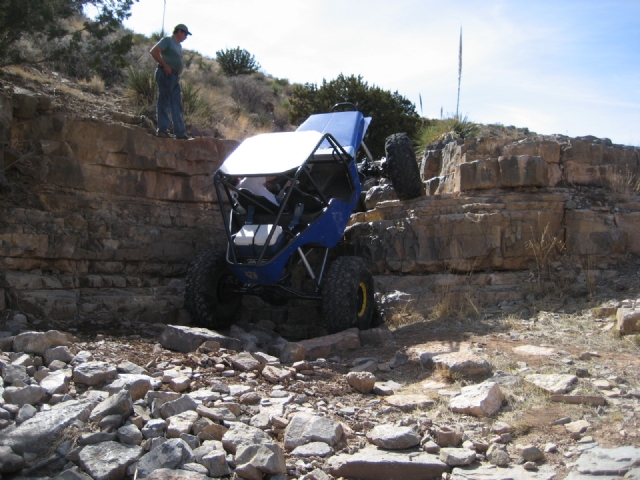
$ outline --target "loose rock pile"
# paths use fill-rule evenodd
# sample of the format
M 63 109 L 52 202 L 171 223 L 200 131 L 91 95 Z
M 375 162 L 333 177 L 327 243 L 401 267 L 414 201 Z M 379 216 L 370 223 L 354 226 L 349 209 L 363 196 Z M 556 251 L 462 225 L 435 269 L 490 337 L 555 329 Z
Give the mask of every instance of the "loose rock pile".
M 425 383 L 424 394 L 402 394 L 400 383 L 379 381 L 376 376 L 413 362 L 428 368 L 446 369 L 468 378 L 491 369 L 476 346 L 454 354 L 432 349 L 396 353 L 389 361 L 363 357 L 346 366 L 335 353 L 368 344 L 394 341 L 388 329 L 354 330 L 297 344 L 288 343 L 263 326 L 249 325 L 245 330 L 235 326 L 233 338 L 204 329 L 167 326 L 157 340 L 134 338 L 109 341 L 99 334 L 93 342 L 84 342 L 62 331 L 26 332 L 1 339 L 0 467 L 2 475 L 69 479 L 166 478 L 216 478 L 324 480 L 334 478 L 385 479 L 434 478 L 462 479 L 483 478 L 555 479 L 555 468 L 545 463 L 545 456 L 559 449 L 557 445 L 514 444 L 515 427 L 486 419 L 503 407 L 505 385 L 525 381 L 549 391 L 561 401 L 595 404 L 596 400 L 569 395 L 578 377 L 565 374 L 537 374 L 525 368 L 518 376 L 497 372 L 487 380 L 465 386 L 458 392 L 439 391 L 452 411 L 462 413 L 457 422 L 441 422 L 428 410 L 436 404 Z M 615 471 L 640 475 L 640 448 L 603 449 L 588 436 L 589 422 L 562 418 L 568 435 L 580 443 L 566 458 L 576 457 L 574 480 Z M 639 393 L 617 385 L 617 393 L 609 398 L 625 398 L 636 410 Z M 524 355 L 562 355 L 533 345 L 519 351 Z M 598 386 L 611 393 L 612 384 Z M 316 356 L 324 352 L 333 356 L 326 359 Z M 140 365 L 127 359 L 138 358 Z

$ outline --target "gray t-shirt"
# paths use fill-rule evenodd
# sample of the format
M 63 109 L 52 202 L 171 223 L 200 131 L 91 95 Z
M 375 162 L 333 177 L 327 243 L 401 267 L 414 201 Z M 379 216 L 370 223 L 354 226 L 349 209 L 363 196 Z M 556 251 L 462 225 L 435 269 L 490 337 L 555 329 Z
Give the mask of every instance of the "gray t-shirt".
M 169 66 L 179 74 L 181 74 L 183 69 L 182 48 L 180 43 L 176 42 L 173 36 L 166 36 L 159 41 L 156 45 L 160 48 L 162 57 Z

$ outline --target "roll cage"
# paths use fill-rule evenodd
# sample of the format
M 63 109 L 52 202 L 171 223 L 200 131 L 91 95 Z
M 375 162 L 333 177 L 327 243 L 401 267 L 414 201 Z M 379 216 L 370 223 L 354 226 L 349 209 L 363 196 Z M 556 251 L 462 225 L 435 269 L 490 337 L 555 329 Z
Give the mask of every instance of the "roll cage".
M 214 175 L 214 183 L 228 243 L 226 261 L 239 282 L 231 288 L 237 292 L 260 295 L 272 286 L 285 297 L 320 299 L 319 292 L 329 250 L 340 241 L 361 191 L 355 157 L 370 121 L 358 111 L 313 115 L 294 132 L 263 134 L 244 141 L 230 156 Z M 261 177 L 275 176 L 275 184 L 281 188 L 278 206 L 265 198 L 239 187 L 238 181 L 244 177 Z M 314 292 L 306 293 L 284 285 L 293 267 L 302 264 L 315 284 Z M 308 260 L 309 253 L 316 248 L 324 249 L 320 266 L 314 271 Z M 253 243 L 245 244 L 245 234 L 253 237 Z

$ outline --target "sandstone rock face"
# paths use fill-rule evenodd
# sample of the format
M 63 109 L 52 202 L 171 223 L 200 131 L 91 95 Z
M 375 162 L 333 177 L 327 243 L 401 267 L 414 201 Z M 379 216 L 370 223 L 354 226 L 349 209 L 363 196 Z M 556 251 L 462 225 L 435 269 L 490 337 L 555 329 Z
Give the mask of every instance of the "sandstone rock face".
M 549 185 L 549 166 L 541 157 L 526 155 L 514 156 L 502 156 L 496 159 L 479 160 L 460 164 L 455 179 L 454 191 L 481 190 L 495 188 L 520 187 L 541 187 Z
M 238 142 L 199 137 L 188 142 L 159 139 L 139 128 L 56 114 L 45 114 L 51 99 L 25 91 L 15 93 L 2 114 L 16 145 L 23 145 L 29 150 L 29 161 L 22 163 L 21 178 L 39 199 L 37 208 L 17 200 L 17 204 L 0 209 L 3 226 L 0 231 L 3 248 L 2 267 L 5 287 L 26 313 L 63 319 L 89 313 L 102 313 L 109 317 L 121 309 L 121 314 L 145 315 L 155 320 L 164 316 L 174 320 L 180 317 L 182 284 L 164 280 L 184 275 L 188 264 L 200 250 L 222 239 L 220 217 L 215 206 L 215 189 L 211 188 L 211 175 Z
M 483 195 L 474 194 L 473 198 L 446 196 L 423 197 L 410 202 L 385 204 L 372 211 L 355 214 L 345 234 L 346 240 L 355 253 L 370 260 L 374 273 L 389 271 L 406 274 L 411 273 L 439 272 L 447 270 L 468 271 L 491 269 L 505 270 L 523 270 L 535 264 L 535 253 L 527 248 L 528 242 L 536 242 L 545 234 L 564 238 L 563 218 L 564 206 L 567 196 L 560 194 L 536 194 L 496 193 Z
M 374 273 L 386 272 L 419 274 L 447 271 L 522 270 L 536 267 L 536 246 L 554 244 L 557 252 L 564 248 L 567 253 L 614 259 L 628 253 L 640 254 L 640 243 L 632 241 L 640 234 L 640 204 L 638 197 L 634 197 L 610 209 L 584 204 L 578 209 L 568 193 L 520 193 L 490 190 L 486 191 L 470 192 L 465 196 L 440 195 L 419 198 L 408 202 L 388 202 L 380 204 L 373 210 L 354 214 L 345 235 L 350 252 L 368 258 Z
M 426 151 L 422 160 L 421 174 L 424 181 L 438 179 L 437 193 L 448 193 L 491 188 L 537 186 L 554 186 L 562 181 L 569 184 L 617 186 L 625 176 L 638 175 L 639 155 L 637 148 L 615 145 L 609 140 L 590 136 L 573 138 L 557 135 L 540 137 L 536 140 L 524 140 L 516 142 L 494 138 L 485 138 L 461 140 L 452 138 L 441 142 L 438 149 Z
M 238 142 L 200 137 L 187 142 L 156 138 L 141 128 L 52 113 L 52 99 L 21 88 L 0 97 L 0 124 L 18 154 L 28 154 L 28 161 L 20 161 L 20 189 L 5 195 L 6 204 L 0 209 L 1 283 L 0 308 L 19 308 L 34 316 L 67 319 L 90 315 L 111 319 L 129 316 L 163 323 L 186 323 L 189 318 L 183 308 L 184 276 L 190 262 L 204 249 L 225 244 L 211 176 Z M 594 185 L 622 189 L 639 170 L 638 148 L 615 145 L 608 140 L 591 137 L 571 138 L 557 135 L 515 142 L 492 138 L 458 140 L 450 136 L 422 159 L 421 174 L 431 196 L 400 204 L 386 184 L 377 186 L 366 194 L 368 208 L 376 209 L 354 216 L 355 225 L 347 232 L 348 248 L 370 260 L 375 272 L 412 273 L 483 270 L 523 270 L 536 262 L 525 244 L 539 237 L 548 225 L 548 234 L 564 241 L 569 252 L 584 255 L 615 256 L 640 252 L 640 206 L 630 191 L 623 192 L 627 198 L 606 211 L 572 206 L 571 193 L 515 193 L 513 189 L 534 189 L 567 185 Z M 257 320 L 266 314 L 289 340 L 324 334 L 319 314 L 303 307 L 270 309 L 265 314 L 257 301 L 243 314 Z M 300 360 L 302 348 L 285 353 L 283 362 Z M 16 163 L 15 152 L 4 151 L 7 165 Z M 130 123 L 126 114 L 112 112 L 111 118 Z M 19 190 L 37 198 L 37 202 L 24 202 Z

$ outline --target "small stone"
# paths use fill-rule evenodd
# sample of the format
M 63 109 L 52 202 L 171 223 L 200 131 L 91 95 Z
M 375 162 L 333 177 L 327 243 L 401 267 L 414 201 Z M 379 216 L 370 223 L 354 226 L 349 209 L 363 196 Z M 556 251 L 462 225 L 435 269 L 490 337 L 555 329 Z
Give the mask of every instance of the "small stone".
M 553 422 L 554 425 L 563 425 L 567 424 L 571 422 L 571 418 L 569 417 L 563 417 L 558 419 Z
M 568 374 L 530 374 L 525 377 L 525 381 L 534 385 L 552 394 L 564 394 L 571 390 L 578 379 L 577 376 Z
M 359 392 L 364 394 L 369 393 L 373 391 L 376 381 L 376 377 L 371 372 L 351 372 L 346 375 L 347 381 L 349 385 Z
M 436 429 L 436 440 L 437 444 L 441 447 L 456 447 L 461 443 L 462 439 L 462 432 L 458 430 L 444 426 Z
M 522 345 L 513 349 L 514 353 L 521 354 L 521 355 L 538 356 L 548 357 L 557 354 L 556 350 L 552 348 L 536 346 L 532 345 Z
M 583 433 L 590 427 L 590 423 L 585 420 L 579 420 L 574 422 L 568 423 L 564 425 L 568 433 L 575 434 L 579 434 Z
M 478 416 L 490 416 L 496 413 L 501 407 L 504 396 L 498 384 L 486 381 L 480 384 L 467 386 L 462 388 L 460 394 L 449 401 L 451 411 Z
M 384 402 L 403 411 L 410 411 L 417 408 L 426 409 L 434 405 L 435 401 L 426 395 L 416 394 L 407 394 L 403 395 L 396 394 L 385 397 Z
M 419 444 L 420 442 L 420 437 L 411 427 L 399 427 L 392 425 L 379 425 L 368 431 L 366 437 L 370 442 L 382 448 L 394 450 L 410 448 Z
M 476 460 L 476 452 L 465 448 L 442 448 L 439 453 L 439 459 L 443 462 L 450 466 L 458 466 L 469 465 Z
M 491 428 L 491 432 L 500 435 L 504 433 L 512 433 L 514 428 L 510 425 L 504 422 L 503 422 L 498 421 L 493 424 Z
M 396 391 L 402 389 L 403 385 L 390 380 L 385 382 L 376 382 L 373 391 L 376 395 L 385 396 L 393 395 Z
M 507 466 L 510 462 L 510 458 L 508 454 L 504 445 L 496 444 L 492 444 L 487 451 L 486 456 L 490 463 L 497 466 Z
M 430 453 L 438 453 L 440 450 L 440 446 L 431 440 L 428 440 L 422 447 L 425 452 Z
M 37 414 L 38 410 L 30 404 L 27 404 L 22 406 L 16 416 L 15 420 L 18 425 L 31 418 Z
M 292 456 L 305 457 L 315 457 L 313 456 L 325 457 L 332 454 L 333 452 L 330 446 L 323 442 L 312 442 L 307 444 L 296 447 L 291 453 Z
M 519 451 L 521 455 L 525 462 L 534 462 L 539 460 L 544 459 L 544 453 L 540 449 L 533 445 L 518 445 L 515 450 Z
M 190 387 L 191 383 L 191 379 L 187 376 L 181 376 L 183 375 L 170 379 L 169 385 L 172 391 L 178 392 L 182 392 L 186 390 Z

